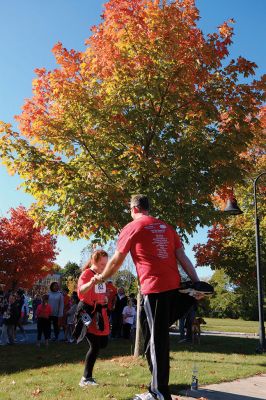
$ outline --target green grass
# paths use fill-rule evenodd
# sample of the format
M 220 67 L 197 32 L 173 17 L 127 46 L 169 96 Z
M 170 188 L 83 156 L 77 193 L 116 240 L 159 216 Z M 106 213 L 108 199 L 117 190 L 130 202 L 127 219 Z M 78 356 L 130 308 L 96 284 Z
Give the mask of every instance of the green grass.
M 53 400 L 101 400 L 106 399 L 127 400 L 131 399 L 135 393 L 145 391 L 145 385 L 149 382 L 150 376 L 145 359 L 141 357 L 136 359 L 131 356 L 132 350 L 129 342 L 122 341 L 112 341 L 106 349 L 102 351 L 100 359 L 96 363 L 94 374 L 101 386 L 82 389 L 77 385 L 83 372 L 83 362 L 87 347 L 86 342 L 79 345 L 68 345 L 63 343 L 51 344 L 49 349 L 42 348 L 38 349 L 33 345 L 20 345 L 0 348 L 0 400 L 24 400 L 28 399 Z M 193 365 L 196 361 L 199 371 L 199 384 L 215 383 L 253 375 L 266 372 L 266 355 L 256 355 L 255 350 L 258 344 L 258 340 L 252 339 L 206 336 L 202 338 L 201 345 L 182 345 L 177 343 L 179 337 L 173 336 L 171 340 L 171 375 L 170 380 L 172 392 L 177 394 L 179 390 L 184 389 L 190 385 Z
M 206 330 L 220 331 L 229 332 L 235 332 L 244 333 L 257 334 L 259 329 L 259 322 L 255 321 L 245 321 L 241 319 L 232 319 L 226 318 L 228 319 L 208 318 L 204 318 L 204 319 L 207 323 L 207 325 L 203 325 L 202 328 L 203 331 Z

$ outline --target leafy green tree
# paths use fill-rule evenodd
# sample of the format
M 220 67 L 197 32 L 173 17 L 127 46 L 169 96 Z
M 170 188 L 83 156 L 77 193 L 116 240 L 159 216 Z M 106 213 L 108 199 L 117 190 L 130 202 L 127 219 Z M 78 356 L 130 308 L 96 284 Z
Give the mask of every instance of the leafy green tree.
M 81 270 L 78 264 L 74 262 L 70 262 L 70 261 L 63 267 L 65 268 L 61 269 L 62 279 L 62 285 L 68 287 L 71 285 L 71 289 L 77 283 Z
M 81 272 L 81 270 L 78 264 L 74 262 L 70 262 L 70 260 L 64 267 L 61 271 L 64 278 L 70 277 L 77 278 L 78 278 Z
M 129 271 L 125 269 L 121 269 L 115 274 L 113 278 L 113 282 L 116 287 L 122 287 L 124 288 L 126 293 L 128 294 L 132 293 L 136 293 L 137 280 L 136 275 L 133 274 Z
M 243 181 L 249 162 L 241 157 L 254 136 L 259 124 L 258 112 L 264 98 L 265 80 L 250 82 L 250 77 L 255 73 L 256 65 L 242 57 L 227 61 L 233 34 L 232 21 L 224 22 L 215 33 L 204 36 L 198 25 L 199 13 L 192 0 L 159 1 L 155 0 L 109 0 L 105 5 L 102 22 L 93 28 L 84 53 L 65 49 L 60 42 L 52 48 L 59 68 L 49 72 L 43 68 L 35 70 L 37 76 L 33 83 L 33 96 L 25 102 L 21 115 L 17 117 L 20 132 L 15 132 L 9 124 L 2 124 L 0 146 L 0 154 L 10 173 L 18 173 L 23 180 L 23 189 L 35 197 L 34 215 L 56 233 L 62 233 L 74 238 L 94 236 L 96 240 L 113 238 L 124 224 L 129 221 L 129 213 L 125 213 L 130 194 L 144 191 L 153 201 L 153 213 L 160 216 L 184 233 L 195 231 L 197 225 L 209 225 L 216 216 L 212 196 L 220 187 Z
M 209 307 L 209 315 L 213 317 L 222 318 L 238 318 L 240 315 L 240 313 L 238 301 L 238 297 L 235 292 L 234 287 L 230 281 L 230 279 L 223 270 L 217 270 L 210 279 L 210 283 L 215 287 L 215 293 L 209 300 L 208 309 Z

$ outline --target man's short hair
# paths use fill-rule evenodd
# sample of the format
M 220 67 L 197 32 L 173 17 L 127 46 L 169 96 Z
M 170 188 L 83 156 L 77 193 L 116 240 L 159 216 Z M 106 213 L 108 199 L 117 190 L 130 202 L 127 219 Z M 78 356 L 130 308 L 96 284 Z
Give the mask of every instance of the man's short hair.
M 136 207 L 140 209 L 138 210 L 148 211 L 150 207 L 149 205 L 149 201 L 147 196 L 142 194 L 136 194 L 138 195 L 133 195 L 131 198 L 130 204 L 131 208 L 134 207 Z

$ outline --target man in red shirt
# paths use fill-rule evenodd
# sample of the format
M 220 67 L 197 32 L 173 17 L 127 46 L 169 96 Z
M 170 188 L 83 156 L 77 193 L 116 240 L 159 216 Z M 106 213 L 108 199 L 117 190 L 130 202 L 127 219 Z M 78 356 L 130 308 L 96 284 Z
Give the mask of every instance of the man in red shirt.
M 152 400 L 150 399 L 171 400 L 169 388 L 169 326 L 187 312 L 196 301 L 194 297 L 179 292 L 180 282 L 180 276 L 177 265 L 178 262 L 194 283 L 200 281 L 191 262 L 186 255 L 179 237 L 174 229 L 166 223 L 149 215 L 149 201 L 145 195 L 136 195 L 131 198 L 130 208 L 133 221 L 126 225 L 120 233 L 115 254 L 107 264 L 103 272 L 94 277 L 95 282 L 106 280 L 116 272 L 122 264 L 128 252 L 131 253 L 137 272 L 143 297 L 141 313 L 142 328 L 145 340 L 146 355 L 152 377 L 148 393 L 136 395 L 135 399 Z

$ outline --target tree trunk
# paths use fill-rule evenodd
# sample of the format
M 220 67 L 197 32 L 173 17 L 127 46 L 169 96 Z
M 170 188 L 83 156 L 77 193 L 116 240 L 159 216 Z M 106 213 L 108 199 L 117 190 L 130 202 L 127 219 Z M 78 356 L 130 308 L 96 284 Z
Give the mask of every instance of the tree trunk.
M 137 306 L 136 325 L 136 331 L 135 342 L 134 353 L 134 357 L 139 357 L 141 353 L 141 335 L 140 316 L 140 305 L 141 297 L 140 290 L 138 290 L 137 299 Z

